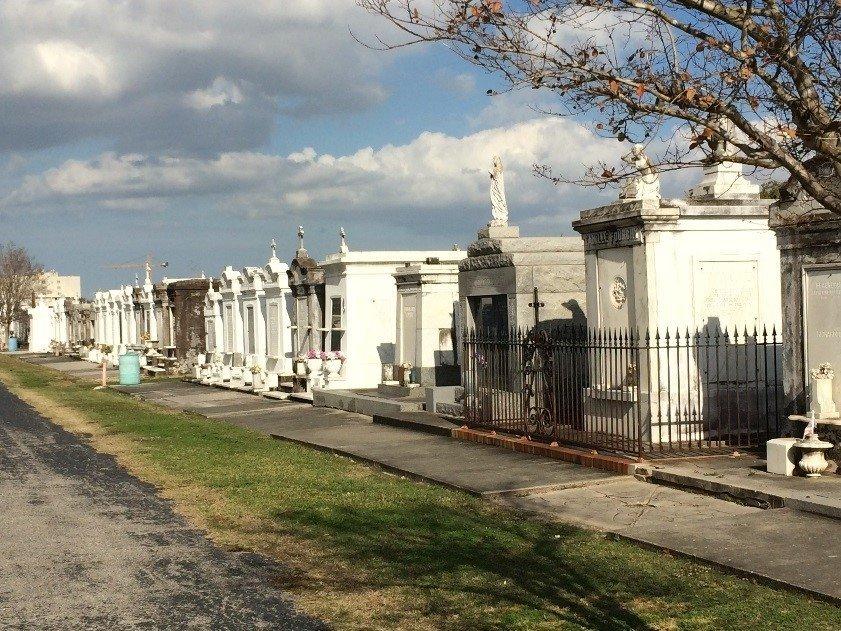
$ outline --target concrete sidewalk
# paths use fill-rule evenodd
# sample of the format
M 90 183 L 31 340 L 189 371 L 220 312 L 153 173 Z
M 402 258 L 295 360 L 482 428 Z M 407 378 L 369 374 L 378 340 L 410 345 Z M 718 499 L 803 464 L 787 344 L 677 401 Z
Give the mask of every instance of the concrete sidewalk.
M 398 474 L 489 497 L 504 504 L 530 513 L 541 519 L 561 521 L 597 529 L 643 544 L 707 562 L 753 578 L 811 593 L 835 601 L 841 601 L 841 585 L 837 580 L 837 566 L 841 553 L 841 521 L 788 508 L 766 510 L 725 500 L 706 494 L 698 494 L 549 459 L 401 428 L 373 424 L 370 417 L 288 401 L 276 401 L 248 394 L 175 381 L 163 381 L 116 389 L 144 400 L 230 422 L 286 440 L 354 458 Z

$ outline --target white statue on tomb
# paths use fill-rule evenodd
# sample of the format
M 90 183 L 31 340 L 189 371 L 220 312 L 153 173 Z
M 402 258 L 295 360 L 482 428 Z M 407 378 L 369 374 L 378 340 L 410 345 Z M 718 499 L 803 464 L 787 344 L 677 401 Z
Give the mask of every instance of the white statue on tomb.
M 349 252 L 349 248 L 346 242 L 346 233 L 344 228 L 340 226 L 340 232 L 339 230 L 340 238 L 340 243 L 339 252 L 344 254 Z
M 650 158 L 646 155 L 644 145 L 635 143 L 629 153 L 622 157 L 622 161 L 636 168 L 638 174 L 630 176 L 620 192 L 620 200 L 637 199 L 660 199 L 660 179 Z
M 490 173 L 491 185 L 490 190 L 492 219 L 489 226 L 508 226 L 508 210 L 504 183 L 503 166 L 500 156 L 494 156 L 492 170 Z
M 273 237 L 270 243 L 271 255 L 271 260 L 273 260 L 277 258 L 276 253 L 276 248 L 277 246 L 276 241 Z
M 304 236 L 304 230 L 303 226 L 299 226 L 298 229 L 297 233 L 298 239 L 298 249 L 299 251 L 304 250 L 303 238 Z
M 144 267 L 145 267 L 145 271 L 146 275 L 145 282 L 147 284 L 151 284 L 151 272 L 152 270 L 150 262 L 147 260 Z

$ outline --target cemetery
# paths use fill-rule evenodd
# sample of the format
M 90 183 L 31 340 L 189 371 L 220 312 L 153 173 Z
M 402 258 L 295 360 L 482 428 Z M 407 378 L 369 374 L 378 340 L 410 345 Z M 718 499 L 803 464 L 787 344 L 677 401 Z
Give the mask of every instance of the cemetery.
M 153 284 L 148 267 L 145 282 L 96 293 L 89 309 L 65 297 L 33 307 L 32 325 L 49 320 L 58 338 L 92 361 L 117 366 L 122 355 L 135 353 L 147 374 L 181 374 L 200 383 L 369 414 L 422 411 L 460 419 L 468 428 L 643 460 L 668 456 L 710 456 L 744 450 L 769 454 L 769 469 L 790 476 L 803 452 L 815 471 L 837 454 L 841 386 L 834 379 L 833 282 L 841 277 L 833 217 L 804 199 L 762 200 L 758 189 L 728 157 L 728 146 L 719 148 L 720 160 L 705 167 L 701 181 L 678 199 L 662 198 L 660 177 L 639 145 L 622 158 L 635 169 L 614 203 L 581 211 L 572 226 L 579 236 L 523 236 L 509 220 L 502 160 L 495 156 L 490 173 L 490 219 L 467 250 L 369 251 L 352 249 L 341 227 L 336 251 L 317 261 L 304 248 L 304 228 L 297 229 L 298 247 L 288 266 L 280 260 L 274 239 L 264 265 L 236 269 L 227 265 L 216 278 L 166 279 Z

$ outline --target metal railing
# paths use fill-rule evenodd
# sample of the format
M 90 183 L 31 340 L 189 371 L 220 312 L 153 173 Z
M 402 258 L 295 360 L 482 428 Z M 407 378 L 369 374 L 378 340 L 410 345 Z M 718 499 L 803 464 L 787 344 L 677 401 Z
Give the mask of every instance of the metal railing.
M 761 447 L 767 439 L 777 437 L 782 426 L 781 342 L 776 330 L 732 331 L 709 328 L 697 330 L 640 332 L 625 330 L 596 330 L 570 326 L 550 329 L 512 330 L 505 333 L 467 331 L 463 340 L 462 380 L 465 390 L 465 419 L 468 426 L 527 436 L 535 440 L 568 444 L 642 456 L 712 453 Z

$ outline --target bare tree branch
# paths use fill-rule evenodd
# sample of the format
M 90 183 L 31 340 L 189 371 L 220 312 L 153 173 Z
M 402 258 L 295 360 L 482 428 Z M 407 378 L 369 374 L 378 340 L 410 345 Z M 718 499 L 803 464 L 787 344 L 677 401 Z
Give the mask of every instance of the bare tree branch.
M 808 194 L 831 211 L 841 213 L 841 0 L 826 0 L 566 0 L 357 0 L 362 7 L 389 20 L 403 39 L 392 44 L 380 36 L 377 47 L 388 48 L 442 41 L 464 59 L 501 78 L 509 90 L 534 89 L 555 94 L 563 114 L 579 115 L 591 121 L 599 135 L 645 144 L 664 133 L 674 140 L 653 160 L 662 170 L 707 164 L 721 159 L 715 148 L 726 142 L 740 150 L 730 160 L 761 169 L 785 169 L 790 177 L 783 194 Z M 594 164 L 579 184 L 602 186 L 626 175 L 621 167 Z M 546 166 L 536 169 L 545 175 L 551 170 Z

